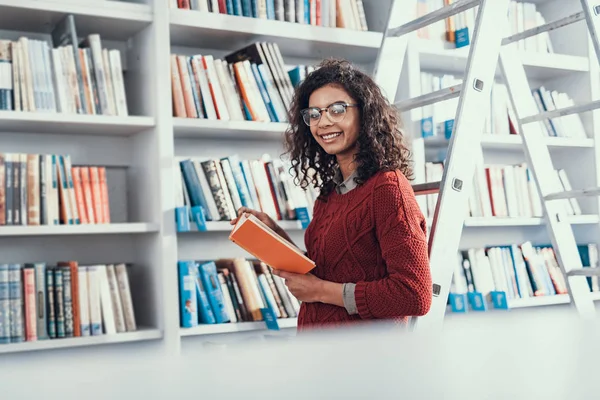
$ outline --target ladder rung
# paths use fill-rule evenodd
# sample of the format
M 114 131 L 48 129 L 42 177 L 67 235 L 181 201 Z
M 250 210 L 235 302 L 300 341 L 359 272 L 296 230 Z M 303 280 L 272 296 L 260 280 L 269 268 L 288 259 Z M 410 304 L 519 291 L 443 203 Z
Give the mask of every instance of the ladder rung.
M 481 0 L 459 0 L 454 3 L 422 16 L 412 21 L 398 27 L 389 30 L 387 36 L 392 37 L 402 36 L 403 35 L 430 25 L 445 19 L 479 5 Z
M 549 200 L 568 199 L 572 198 L 581 197 L 600 196 L 600 187 L 595 187 L 593 188 L 581 189 L 566 191 L 550 194 L 545 196 L 545 200 Z
M 556 118 L 558 117 L 581 113 L 589 111 L 600 108 L 600 100 L 584 104 L 572 106 L 561 109 L 549 111 L 524 118 L 521 121 L 521 123 L 525 124 L 542 121 L 546 119 Z
M 577 13 L 561 19 L 533 28 L 529 29 L 503 39 L 502 45 L 506 45 L 526 38 L 538 35 L 542 33 L 561 28 L 582 20 L 585 18 L 583 11 Z
M 586 276 L 584 277 L 600 276 L 600 268 L 582 268 L 580 269 L 576 269 L 572 270 L 567 273 L 568 276 Z
M 432 182 L 424 183 L 420 184 L 416 184 L 412 185 L 413 190 L 416 196 L 423 195 L 438 193 L 440 189 L 441 183 L 441 181 L 436 181 Z
M 403 112 L 435 103 L 454 98 L 459 96 L 462 88 L 462 83 L 454 86 L 446 88 L 413 98 L 397 102 L 394 105 L 398 110 Z

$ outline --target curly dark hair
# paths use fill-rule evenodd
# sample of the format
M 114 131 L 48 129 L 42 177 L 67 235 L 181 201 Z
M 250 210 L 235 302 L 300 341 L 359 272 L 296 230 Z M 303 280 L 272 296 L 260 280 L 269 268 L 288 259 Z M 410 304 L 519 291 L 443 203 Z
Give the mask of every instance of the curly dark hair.
M 308 107 L 310 95 L 319 88 L 329 84 L 338 85 L 357 101 L 360 114 L 360 130 L 358 140 L 358 151 L 355 157 L 358 177 L 355 182 L 360 185 L 376 173 L 383 170 L 400 170 L 408 179 L 412 179 L 412 170 L 410 166 L 410 150 L 405 146 L 400 124 L 400 118 L 396 110 L 383 95 L 379 87 L 372 78 L 345 60 L 328 59 L 321 62 L 296 89 L 289 113 L 290 124 L 285 133 L 285 149 L 294 170 L 296 183 L 305 189 L 311 182 L 323 197 L 330 193 L 333 188 L 334 167 L 336 163 L 336 157 L 325 152 L 312 135 L 309 127 L 303 122 L 301 110 Z

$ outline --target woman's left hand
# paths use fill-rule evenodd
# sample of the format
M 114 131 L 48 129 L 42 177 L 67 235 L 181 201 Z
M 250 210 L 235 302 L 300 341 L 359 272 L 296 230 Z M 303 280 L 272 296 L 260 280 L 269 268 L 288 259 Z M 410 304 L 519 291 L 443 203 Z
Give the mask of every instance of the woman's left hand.
M 300 274 L 277 270 L 273 269 L 273 273 L 279 276 L 285 280 L 285 283 L 291 293 L 300 301 L 309 303 L 322 301 L 324 292 L 324 281 L 311 274 Z

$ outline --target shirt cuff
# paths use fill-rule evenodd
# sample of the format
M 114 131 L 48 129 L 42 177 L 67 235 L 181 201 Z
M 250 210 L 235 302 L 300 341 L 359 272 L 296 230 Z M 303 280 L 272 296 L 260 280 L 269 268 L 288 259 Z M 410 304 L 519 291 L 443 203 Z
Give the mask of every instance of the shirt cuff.
M 356 284 L 352 283 L 343 283 L 343 299 L 344 305 L 349 315 L 353 315 L 358 314 L 358 312 L 355 297 L 355 290 Z

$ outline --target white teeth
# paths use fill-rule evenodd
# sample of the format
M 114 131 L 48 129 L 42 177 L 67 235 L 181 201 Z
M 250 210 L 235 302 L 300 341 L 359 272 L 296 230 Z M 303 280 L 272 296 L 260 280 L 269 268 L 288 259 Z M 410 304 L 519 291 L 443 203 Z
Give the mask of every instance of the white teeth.
M 327 140 L 332 139 L 336 137 L 341 135 L 343 133 L 339 132 L 336 132 L 338 133 L 334 133 L 327 135 L 322 136 L 323 139 Z

